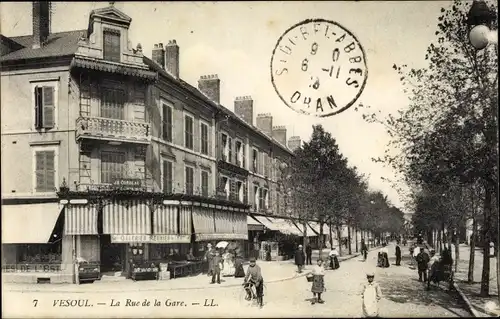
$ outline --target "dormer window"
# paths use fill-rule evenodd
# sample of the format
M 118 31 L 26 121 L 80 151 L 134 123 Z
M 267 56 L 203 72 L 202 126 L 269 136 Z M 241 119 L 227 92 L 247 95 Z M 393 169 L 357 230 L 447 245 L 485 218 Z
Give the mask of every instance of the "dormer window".
M 105 29 L 103 33 L 104 40 L 103 51 L 103 56 L 105 60 L 116 62 L 120 62 L 121 50 L 120 41 L 121 35 L 119 30 L 109 29 Z

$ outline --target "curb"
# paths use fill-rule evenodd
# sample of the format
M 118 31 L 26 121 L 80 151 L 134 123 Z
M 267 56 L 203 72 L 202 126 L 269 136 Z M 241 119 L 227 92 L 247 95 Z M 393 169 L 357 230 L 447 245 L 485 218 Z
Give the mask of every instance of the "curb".
M 470 301 L 469 300 L 462 291 L 456 283 L 454 281 L 453 285 L 454 289 L 458 292 L 460 296 L 466 305 L 468 310 L 473 316 L 474 317 L 482 317 L 474 308 Z
M 124 289 L 110 290 L 98 290 L 86 291 L 64 290 L 59 290 L 55 289 L 51 290 L 29 289 L 30 290 L 14 289 L 9 289 L 8 292 L 34 292 L 43 293 L 48 292 L 81 294 L 90 292 L 95 293 L 113 293 L 124 292 Z M 197 287 L 185 287 L 171 288 L 165 287 L 159 288 L 145 289 L 129 290 L 132 291 L 175 291 L 190 290 L 209 289 L 228 288 L 232 288 L 241 286 L 241 284 L 232 284 L 230 285 L 219 286 Z M 306 273 L 302 274 L 296 274 L 295 276 L 266 282 L 268 284 L 286 281 L 306 276 Z M 361 253 L 356 253 L 356 254 L 349 256 L 345 259 L 339 260 L 339 263 L 348 260 L 352 259 L 361 255 Z M 368 251 L 378 248 L 379 247 L 372 248 Z

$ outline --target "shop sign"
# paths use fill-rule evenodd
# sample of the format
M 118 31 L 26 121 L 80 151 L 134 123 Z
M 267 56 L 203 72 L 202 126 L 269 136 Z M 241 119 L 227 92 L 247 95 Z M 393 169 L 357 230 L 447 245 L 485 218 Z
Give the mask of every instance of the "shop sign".
M 6 272 L 29 273 L 33 272 L 44 273 L 51 273 L 58 272 L 62 271 L 64 267 L 60 264 L 10 264 L 6 265 L 2 265 L 2 272 Z
M 114 181 L 113 186 L 117 188 L 123 189 L 130 188 L 140 188 L 142 184 L 140 179 L 129 178 L 125 178 L 123 179 L 118 179 Z
M 166 243 L 189 243 L 191 235 L 180 235 L 156 234 L 152 235 L 146 234 L 137 234 L 139 235 L 131 234 L 127 234 L 123 235 L 111 235 L 111 241 L 114 243 L 159 243 L 157 244 Z

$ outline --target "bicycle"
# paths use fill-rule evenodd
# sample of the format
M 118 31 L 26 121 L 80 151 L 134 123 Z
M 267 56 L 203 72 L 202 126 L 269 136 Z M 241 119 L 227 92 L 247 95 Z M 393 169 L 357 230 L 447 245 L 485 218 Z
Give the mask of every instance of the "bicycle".
M 247 303 L 250 303 L 250 306 L 258 306 L 258 301 L 256 288 L 254 282 L 250 281 L 251 282 L 246 282 L 242 284 L 242 291 L 241 291 L 239 300 L 243 301 Z M 263 284 L 263 297 L 266 293 L 267 288 L 265 284 Z

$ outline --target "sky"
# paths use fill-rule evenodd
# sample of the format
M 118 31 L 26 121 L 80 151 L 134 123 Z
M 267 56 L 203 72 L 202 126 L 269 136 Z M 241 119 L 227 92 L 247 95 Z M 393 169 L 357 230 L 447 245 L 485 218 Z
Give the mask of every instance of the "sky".
M 392 68 L 393 64 L 406 64 L 410 67 L 423 67 L 426 48 L 434 39 L 441 7 L 448 7 L 451 1 L 345 1 L 325 2 L 305 1 L 296 2 L 114 2 L 116 7 L 132 18 L 129 34 L 129 39 L 134 49 L 140 42 L 145 55 L 149 57 L 154 44 L 175 39 L 180 47 L 180 77 L 196 87 L 200 75 L 217 74 L 221 82 L 221 104 L 233 111 L 234 97 L 250 95 L 254 101 L 254 114 L 269 113 L 273 114 L 273 125 L 286 125 L 288 137 L 296 135 L 307 141 L 311 136 L 313 124 L 322 124 L 336 140 L 343 155 L 348 158 L 349 164 L 357 167 L 358 171 L 366 175 L 371 189 L 383 191 L 392 204 L 404 210 L 402 198 L 392 186 L 381 178 L 396 180 L 396 172 L 370 159 L 383 155 L 390 138 L 381 125 L 365 123 L 360 112 L 356 112 L 353 107 L 337 115 L 325 118 L 320 118 L 297 113 L 286 106 L 277 95 L 271 83 L 270 63 L 272 52 L 280 36 L 290 27 L 303 20 L 320 18 L 337 22 L 354 34 L 364 48 L 369 73 L 366 85 L 356 104 L 370 105 L 370 110 L 385 115 L 407 107 L 408 103 L 397 74 Z M 51 28 L 52 32 L 87 29 L 90 10 L 108 6 L 109 2 L 77 2 L 69 3 L 55 2 Z M 0 30 L 3 35 L 10 36 L 28 35 L 32 33 L 31 2 L 1 2 L 0 7 Z

